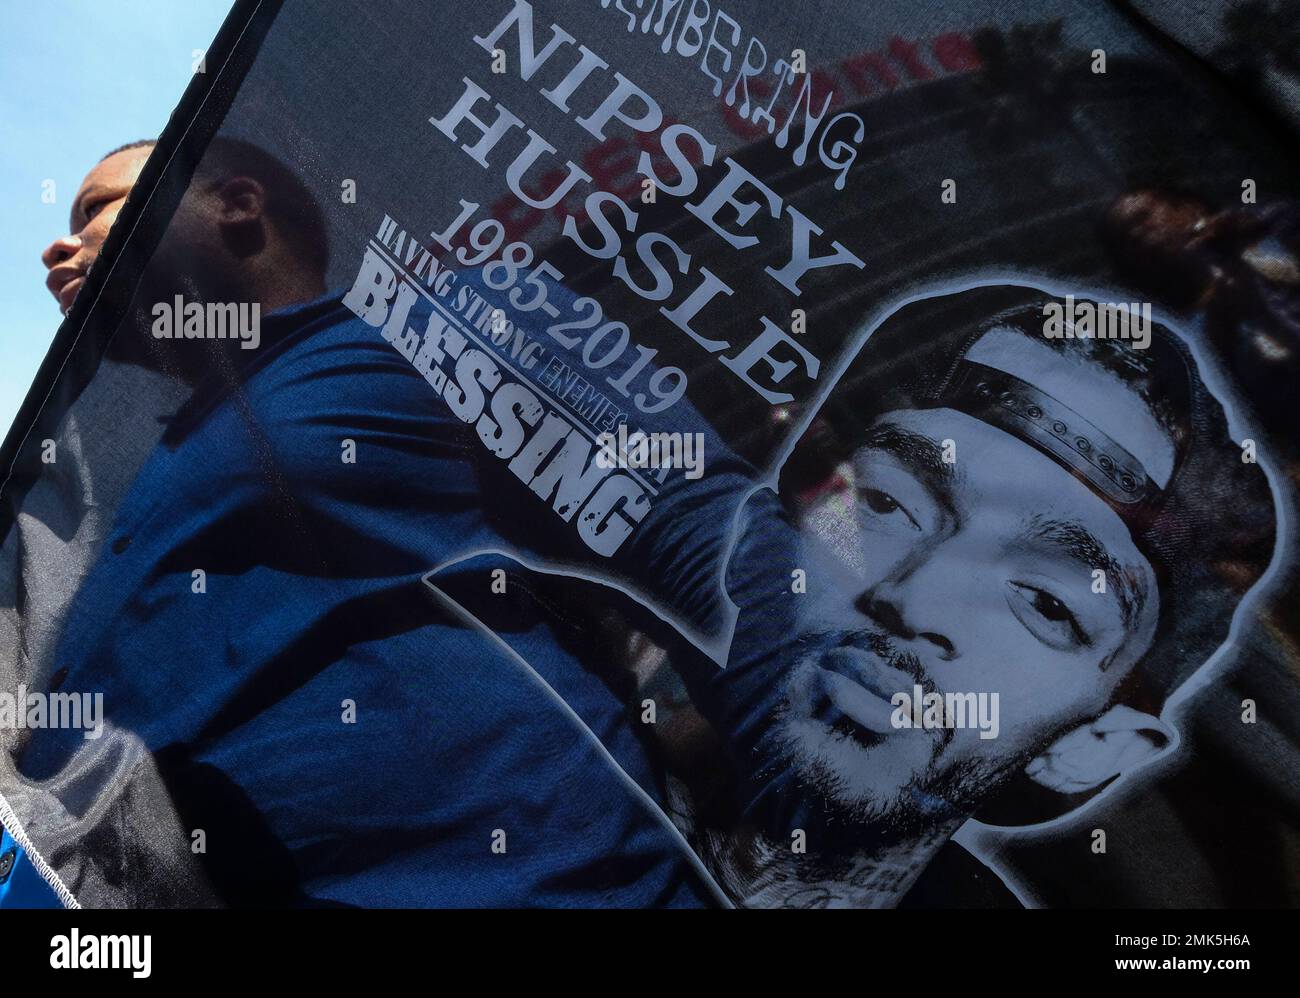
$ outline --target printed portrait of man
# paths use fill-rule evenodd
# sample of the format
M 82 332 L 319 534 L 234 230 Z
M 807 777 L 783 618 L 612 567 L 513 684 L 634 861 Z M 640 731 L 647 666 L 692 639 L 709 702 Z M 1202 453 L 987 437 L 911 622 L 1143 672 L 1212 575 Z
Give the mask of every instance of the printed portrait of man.
M 1223 645 L 1239 601 L 1268 568 L 1276 537 L 1273 497 L 1266 475 L 1229 435 L 1225 413 L 1179 336 L 1155 321 L 1140 339 L 1091 337 L 1084 322 L 1051 339 L 1042 330 L 1054 296 L 1027 286 L 1001 285 L 933 296 L 895 310 L 867 339 L 784 462 L 776 489 L 758 489 L 744 504 L 726 560 L 725 587 L 736 617 L 725 669 L 678 646 L 666 655 L 654 644 L 628 644 L 632 706 L 655 702 L 658 723 L 645 725 L 665 761 L 665 797 L 674 818 L 733 900 L 750 905 L 899 904 L 968 818 L 1018 826 L 1057 817 L 1176 746 L 1180 734 L 1162 714 L 1166 700 Z M 941 883 L 925 885 L 927 896 L 945 902 Z
M 727 667 L 691 691 L 702 714 L 719 730 L 740 776 L 731 820 L 753 824 L 785 851 L 794 828 L 806 831 L 808 855 L 861 855 L 865 866 L 897 852 L 934 849 L 935 831 L 952 831 L 1013 782 L 1079 799 L 1164 751 L 1177 735 L 1160 716 L 1164 700 L 1224 642 L 1238 599 L 1269 565 L 1274 539 L 1272 496 L 1264 473 L 1229 436 L 1224 414 L 1179 338 L 1156 322 L 1146 351 L 1125 339 L 1045 338 L 1043 317 L 1052 297 L 1024 288 L 993 287 L 935 297 L 898 310 L 871 336 L 784 467 L 777 501 L 762 492 L 749 504 L 728 569 L 728 590 L 740 611 Z M 894 698 L 918 689 L 971 705 L 964 727 L 916 726 Z

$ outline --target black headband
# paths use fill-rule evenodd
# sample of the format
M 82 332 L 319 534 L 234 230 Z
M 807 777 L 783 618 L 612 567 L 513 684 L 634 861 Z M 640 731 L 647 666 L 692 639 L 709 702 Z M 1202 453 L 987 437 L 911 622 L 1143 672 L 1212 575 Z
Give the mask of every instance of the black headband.
M 1036 448 L 1076 476 L 1113 509 L 1135 532 L 1148 520 L 1151 508 L 1161 502 L 1164 494 L 1133 455 L 1080 414 L 1054 397 L 1010 374 L 973 361 L 960 360 L 946 384 L 931 401 L 930 406 L 952 408 L 999 428 Z

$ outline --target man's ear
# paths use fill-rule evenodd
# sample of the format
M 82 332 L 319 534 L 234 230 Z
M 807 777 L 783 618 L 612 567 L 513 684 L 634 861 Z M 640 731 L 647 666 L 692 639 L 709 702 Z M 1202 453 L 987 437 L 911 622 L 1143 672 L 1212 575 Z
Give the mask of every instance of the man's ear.
M 1116 705 L 1091 722 L 1075 729 L 1061 737 L 1027 766 L 1025 772 L 1035 782 L 1049 789 L 1066 794 L 1086 792 L 1106 783 L 1123 772 L 1143 765 L 1155 758 L 1176 736 L 1175 731 L 1158 718 L 1124 705 Z
M 266 193 L 264 187 L 254 178 L 243 176 L 236 176 L 226 181 L 217 189 L 218 209 L 217 223 L 224 243 L 235 256 L 241 258 L 252 256 L 262 251 L 266 243 Z
M 266 192 L 263 186 L 255 179 L 245 176 L 236 176 L 222 183 L 216 192 L 220 205 L 220 219 L 223 225 L 239 225 L 262 218 L 265 212 L 266 202 Z

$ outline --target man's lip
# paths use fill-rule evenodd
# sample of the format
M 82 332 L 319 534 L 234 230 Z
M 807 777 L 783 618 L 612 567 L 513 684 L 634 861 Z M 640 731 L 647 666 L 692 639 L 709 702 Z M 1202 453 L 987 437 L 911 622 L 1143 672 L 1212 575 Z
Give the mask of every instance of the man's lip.
M 885 664 L 880 657 L 871 651 L 848 644 L 831 649 L 821 657 L 820 665 L 857 683 L 874 695 L 888 701 L 895 694 L 901 691 L 910 692 L 917 681 L 911 674 Z
M 893 730 L 891 704 L 883 697 L 835 669 L 819 666 L 815 674 L 815 687 L 835 714 L 876 735 L 889 735 Z
M 900 691 L 910 691 L 916 682 L 911 675 L 886 665 L 872 652 L 850 645 L 844 645 L 830 650 L 823 654 L 818 662 L 818 685 L 838 712 L 861 726 L 883 735 L 892 732 L 892 698 Z
M 85 280 L 84 276 L 79 275 L 66 282 L 59 290 L 58 295 L 58 301 L 65 314 L 71 307 L 72 303 Z

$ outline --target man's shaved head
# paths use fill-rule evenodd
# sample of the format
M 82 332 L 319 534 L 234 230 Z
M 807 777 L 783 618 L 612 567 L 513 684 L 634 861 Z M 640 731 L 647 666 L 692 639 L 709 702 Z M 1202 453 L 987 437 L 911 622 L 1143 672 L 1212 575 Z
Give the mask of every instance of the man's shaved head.
M 107 153 L 87 174 L 74 197 L 69 220 L 69 234 L 56 239 L 42 252 L 42 260 L 48 272 L 46 284 L 65 314 L 70 308 L 113 223 L 116 219 L 153 148 L 153 140 L 142 140 L 122 146 Z
M 323 214 L 313 194 L 292 169 L 259 147 L 243 140 L 220 137 L 210 143 L 198 165 L 182 207 L 169 224 L 169 233 L 172 252 L 183 242 L 194 252 L 171 254 L 191 272 L 186 276 L 196 280 L 210 279 L 227 297 L 235 293 L 232 284 L 248 279 L 235 260 L 198 252 L 194 239 L 201 239 L 201 231 L 217 225 L 221 198 L 229 196 L 231 182 L 250 181 L 256 190 L 257 215 L 278 238 L 279 258 L 272 268 L 286 288 L 307 287 L 309 292 L 287 290 L 271 299 L 296 299 L 319 290 L 328 262 L 328 235 Z M 48 272 L 47 286 L 66 314 L 157 140 L 143 138 L 117 147 L 106 153 L 85 177 L 71 208 L 70 234 L 54 241 L 41 255 Z M 213 236 L 205 241 L 209 247 L 219 241 Z

